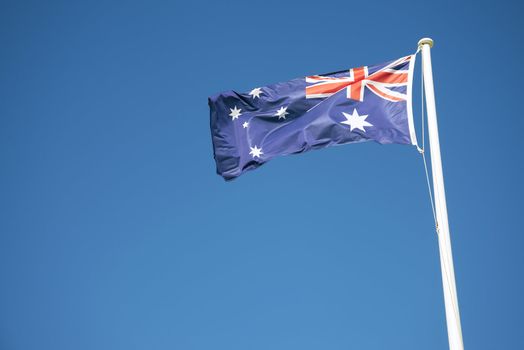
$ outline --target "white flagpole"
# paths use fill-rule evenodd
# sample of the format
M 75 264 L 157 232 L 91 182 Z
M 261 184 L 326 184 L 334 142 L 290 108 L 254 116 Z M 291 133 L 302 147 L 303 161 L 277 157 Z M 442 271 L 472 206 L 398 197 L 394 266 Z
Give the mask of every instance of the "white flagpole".
M 437 119 L 435 102 L 432 69 L 430 49 L 433 45 L 433 40 L 429 38 L 422 38 L 418 44 L 422 54 L 422 64 L 427 111 L 428 127 L 430 146 L 433 186 L 437 224 L 437 228 L 444 296 L 448 337 L 450 350 L 464 350 L 455 279 L 451 246 L 446 202 L 439 139 Z

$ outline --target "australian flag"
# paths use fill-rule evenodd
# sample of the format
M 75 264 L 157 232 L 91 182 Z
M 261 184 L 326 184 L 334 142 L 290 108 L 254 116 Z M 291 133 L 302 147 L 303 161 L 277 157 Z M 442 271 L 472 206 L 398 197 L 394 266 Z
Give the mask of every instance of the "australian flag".
M 411 97 L 412 79 L 415 55 L 411 55 L 379 65 L 366 66 L 328 74 L 309 76 L 267 86 L 254 88 L 246 93 L 226 91 L 209 98 L 212 139 L 218 174 L 230 181 L 246 171 L 256 168 L 277 156 L 299 153 L 335 145 L 375 140 L 379 143 L 416 144 L 412 113 Z

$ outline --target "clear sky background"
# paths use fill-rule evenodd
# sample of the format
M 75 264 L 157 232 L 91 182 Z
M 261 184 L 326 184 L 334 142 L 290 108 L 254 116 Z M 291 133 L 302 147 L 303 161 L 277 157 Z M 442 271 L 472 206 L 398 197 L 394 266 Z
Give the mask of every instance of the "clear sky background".
M 456 273 L 466 349 L 524 349 L 523 164 L 522 154 L 523 6 L 519 1 L 424 2 L 358 1 L 243 1 L 151 1 L 145 2 L 2 1 L 0 15 L 0 350 L 134 349 L 237 350 L 447 349 L 447 340 L 438 251 L 421 158 L 412 146 L 362 143 L 278 158 L 228 184 L 216 175 L 209 130 L 208 96 L 226 89 L 244 90 L 292 78 L 382 62 L 415 52 L 418 39 L 429 35 L 436 41 L 432 53 L 441 142 Z M 415 118 L 420 128 L 420 65 L 415 72 Z

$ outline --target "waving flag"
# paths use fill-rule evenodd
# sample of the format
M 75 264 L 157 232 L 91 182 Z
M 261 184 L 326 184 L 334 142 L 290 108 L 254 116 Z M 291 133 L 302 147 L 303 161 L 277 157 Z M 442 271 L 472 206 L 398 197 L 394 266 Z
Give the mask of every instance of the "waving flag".
M 411 94 L 412 76 L 415 54 L 386 63 L 372 66 L 366 66 L 328 74 L 310 76 L 263 87 L 257 87 L 246 93 L 228 91 L 209 97 L 212 139 L 218 174 L 230 181 L 244 172 L 257 167 L 277 156 L 303 152 L 328 146 L 373 140 L 382 144 L 392 143 L 416 145 L 411 106 Z

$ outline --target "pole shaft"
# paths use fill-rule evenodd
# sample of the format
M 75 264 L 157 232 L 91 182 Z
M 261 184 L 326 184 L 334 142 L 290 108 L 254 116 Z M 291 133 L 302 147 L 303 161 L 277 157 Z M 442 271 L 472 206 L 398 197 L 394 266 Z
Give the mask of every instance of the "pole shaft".
M 439 138 L 434 91 L 431 58 L 430 50 L 432 41 L 426 42 L 422 38 L 421 42 L 422 60 L 422 65 L 424 80 L 424 87 L 426 99 L 429 138 L 431 157 L 433 188 L 437 221 L 438 225 L 438 236 L 441 267 L 448 336 L 450 350 L 464 350 L 455 280 L 446 202 Z

